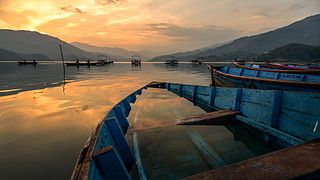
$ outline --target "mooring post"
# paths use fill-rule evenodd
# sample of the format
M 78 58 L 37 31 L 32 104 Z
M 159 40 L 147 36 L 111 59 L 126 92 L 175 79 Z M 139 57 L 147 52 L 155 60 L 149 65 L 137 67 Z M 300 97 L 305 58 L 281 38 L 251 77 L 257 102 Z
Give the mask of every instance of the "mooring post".
M 211 64 L 209 67 L 209 69 L 211 76 L 211 82 L 210 86 L 215 86 L 215 82 L 213 74 L 213 68 Z
M 65 85 L 65 76 L 66 72 L 65 69 L 65 65 L 63 53 L 61 44 L 59 44 L 60 51 L 62 59 L 63 69 L 63 81 Z

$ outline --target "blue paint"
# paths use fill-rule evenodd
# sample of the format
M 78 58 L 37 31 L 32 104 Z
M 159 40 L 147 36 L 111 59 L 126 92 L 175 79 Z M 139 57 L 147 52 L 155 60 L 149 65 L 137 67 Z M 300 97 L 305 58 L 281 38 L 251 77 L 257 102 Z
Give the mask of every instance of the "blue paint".
M 235 98 L 234 105 L 232 109 L 235 111 L 239 111 L 240 110 L 240 106 L 242 91 L 242 90 L 243 89 L 237 88 L 235 92 Z
M 124 114 L 120 107 L 118 106 L 116 106 L 113 110 L 116 118 L 121 126 L 122 130 L 124 134 L 126 133 L 128 128 L 129 128 L 129 123 L 127 118 Z
M 136 99 L 136 95 L 134 94 L 129 95 L 126 99 L 131 103 L 135 103 L 137 98 Z
M 120 106 L 126 116 L 127 117 L 128 117 L 131 110 L 131 107 L 129 102 L 125 99 L 121 101 Z
M 223 66 L 225 67 L 214 68 L 219 71 L 233 76 L 233 77 L 220 74 L 213 72 L 214 81 L 220 85 L 236 87 L 242 88 L 243 87 L 247 88 L 266 89 L 293 90 L 291 91 L 305 91 L 320 92 L 320 76 L 311 74 L 297 74 L 277 72 L 272 72 L 255 70 L 235 67 Z M 286 84 L 282 81 L 295 82 L 298 84 Z M 312 86 L 304 83 L 306 82 L 313 83 Z M 246 77 L 250 79 L 241 79 L 241 77 Z M 273 80 L 280 83 L 272 82 L 269 80 Z M 256 78 L 260 78 L 259 82 Z
M 210 96 L 210 100 L 209 104 L 210 106 L 214 106 L 214 102 L 216 93 L 216 87 L 213 86 L 211 89 Z
M 180 83 L 178 91 L 179 96 L 181 96 L 182 91 L 183 87 L 182 83 L 181 85 Z
M 136 94 L 141 95 L 142 93 L 142 89 L 140 89 L 136 91 Z
M 90 179 L 105 179 L 116 180 L 121 179 L 126 180 L 130 180 L 131 178 L 124 165 L 118 153 L 113 149 L 111 149 L 111 150 L 93 157 L 94 163 L 91 164 L 96 164 L 98 172 L 91 172 L 92 175 Z M 92 167 L 89 169 L 96 170 L 96 168 L 92 168 Z M 102 176 L 103 178 L 100 177 Z
M 210 107 L 214 106 L 214 109 L 226 109 L 241 110 L 242 115 L 237 118 L 240 121 L 267 133 L 266 140 L 269 141 L 271 135 L 289 144 L 293 145 L 317 138 L 320 138 L 320 129 L 315 126 L 320 122 L 320 118 L 318 114 L 320 111 L 320 93 L 312 93 L 290 92 L 275 90 L 259 90 L 253 89 L 231 88 L 215 87 L 197 86 L 198 90 L 196 96 L 197 100 L 196 104 L 200 104 L 200 107 Z M 175 88 L 171 89 L 174 91 L 181 85 L 177 84 L 172 84 Z M 183 91 L 183 88 L 181 94 L 188 94 Z M 182 97 L 187 97 L 186 95 Z
M 115 143 L 115 145 L 119 151 L 119 153 L 122 158 L 125 165 L 128 170 L 130 170 L 135 161 L 134 157 L 126 140 L 123 133 L 122 132 L 116 118 L 110 118 L 112 119 L 107 119 L 105 122 L 107 126 L 109 131 L 112 136 Z
M 170 92 L 171 88 L 170 90 L 171 84 L 169 84 L 168 83 L 167 88 Z
M 243 69 L 240 69 L 239 77 L 240 75 L 241 77 L 243 73 Z
M 267 83 L 262 81 L 257 81 L 254 79 L 244 79 L 244 80 L 231 77 L 229 77 L 221 75 L 222 76 L 214 74 L 215 81 L 216 83 L 219 82 L 219 85 L 230 87 L 246 88 L 263 89 L 274 89 L 290 91 L 303 91 L 316 92 L 320 92 L 320 88 L 309 87 L 299 86 L 297 84 L 293 84 L 289 86 L 285 84 L 281 83 L 270 83 L 272 82 Z
M 274 128 L 278 128 L 279 126 L 279 118 L 281 109 L 281 105 L 282 93 L 281 91 L 274 91 L 274 94 L 272 108 L 272 113 L 270 123 L 269 125 Z
M 258 71 L 257 69 L 255 76 L 255 77 L 259 77 L 260 73 L 259 69 Z M 247 74 L 249 74 L 248 72 Z M 249 70 L 249 72 L 250 72 L 250 71 Z
M 198 86 L 194 86 L 192 94 L 192 97 L 193 101 L 196 101 L 196 97 L 198 88 Z
M 230 68 L 228 65 L 225 71 L 225 73 L 228 73 Z
M 300 139 L 285 133 L 276 129 L 272 128 L 271 127 L 258 122 L 244 117 L 242 116 L 237 115 L 236 117 L 237 119 L 238 120 L 251 126 L 266 132 L 273 136 L 285 141 L 292 145 L 297 145 L 303 143 L 304 141 Z

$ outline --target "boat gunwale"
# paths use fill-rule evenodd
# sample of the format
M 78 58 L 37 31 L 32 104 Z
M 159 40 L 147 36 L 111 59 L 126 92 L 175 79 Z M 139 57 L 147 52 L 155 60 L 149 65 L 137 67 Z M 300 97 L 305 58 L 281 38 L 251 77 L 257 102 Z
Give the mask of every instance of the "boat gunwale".
M 272 63 L 269 63 L 268 65 L 269 67 L 278 68 L 285 70 L 305 70 L 309 68 L 296 67 L 292 67 L 288 66 L 289 64 Z M 308 67 L 310 67 L 309 65 Z
M 306 73 L 304 74 L 320 74 L 320 70 L 314 69 L 307 69 L 303 68 L 297 69 L 271 69 L 261 68 L 249 67 L 241 64 L 237 62 L 233 62 L 232 64 L 238 67 L 245 69 L 247 69 L 259 71 L 273 72 L 286 73 L 302 74 Z M 265 66 L 267 65 L 263 65 L 263 67 Z
M 131 93 L 121 100 L 110 109 L 104 117 L 97 125 L 93 131 L 88 138 L 85 144 L 81 150 L 78 156 L 78 157 L 74 170 L 70 179 L 72 180 L 83 179 L 88 179 L 90 171 L 91 160 L 93 159 L 94 150 L 103 124 L 108 118 L 113 109 L 119 105 L 122 101 L 135 94 L 139 91 L 144 89 L 149 85 L 146 85 Z
M 249 80 L 259 82 L 267 83 L 271 84 L 271 83 L 283 85 L 296 86 L 302 87 L 315 88 L 320 89 L 320 83 L 312 82 L 293 81 L 281 80 L 277 80 L 264 78 L 260 78 L 247 76 L 242 76 L 225 73 L 217 69 L 212 65 L 208 65 L 208 66 L 211 71 L 211 73 L 235 79 L 242 80 Z
M 89 176 L 91 160 L 94 152 L 94 148 L 96 144 L 98 137 L 100 131 L 103 123 L 105 122 L 106 118 L 110 113 L 113 108 L 112 108 L 98 124 L 95 128 L 91 134 L 88 138 L 84 146 L 81 150 L 77 160 L 76 165 L 74 169 L 73 173 L 70 179 L 84 179 L 84 178 Z M 87 151 L 83 151 L 87 148 L 89 149 Z

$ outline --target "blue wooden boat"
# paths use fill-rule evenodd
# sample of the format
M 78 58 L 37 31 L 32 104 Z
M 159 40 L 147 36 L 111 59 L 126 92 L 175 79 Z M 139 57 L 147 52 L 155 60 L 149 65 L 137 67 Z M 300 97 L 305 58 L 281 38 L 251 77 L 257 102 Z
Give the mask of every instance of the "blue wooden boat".
M 273 178 L 287 179 L 303 177 L 311 178 L 314 174 L 319 175 L 320 163 L 320 158 L 314 158 L 320 156 L 320 142 L 318 139 L 320 135 L 318 124 L 320 120 L 319 114 L 320 110 L 320 93 L 305 93 L 289 91 L 269 90 L 260 90 L 252 89 L 189 85 L 172 83 L 153 82 L 134 92 L 115 105 L 100 123 L 89 138 L 81 152 L 71 179 L 131 179 L 131 171 L 138 171 L 139 179 L 147 179 L 146 173 L 143 167 L 144 162 L 141 161 L 137 136 L 135 132 L 131 132 L 134 146 L 132 153 L 125 135 L 130 125 L 127 118 L 131 110 L 131 103 L 135 103 L 137 96 L 148 88 L 155 88 L 166 89 L 192 102 L 196 105 L 204 109 L 209 113 L 201 116 L 189 118 L 177 122 L 178 125 L 217 124 L 224 124 L 226 120 L 230 123 L 238 123 L 249 128 L 266 143 L 277 143 L 289 148 L 283 150 L 277 151 L 238 163 L 236 165 L 226 166 L 210 171 L 204 173 L 189 177 L 189 179 L 220 178 L 244 177 L 268 179 Z M 210 158 L 210 153 L 207 153 L 205 143 L 199 142 L 199 149 Z
M 236 67 L 253 70 L 259 71 L 274 72 L 284 73 L 299 74 L 315 74 L 320 75 L 320 69 L 311 69 L 307 68 L 291 69 L 284 69 L 276 68 L 272 66 L 273 67 L 263 64 L 256 65 L 258 64 L 243 63 L 233 62 L 233 66 L 234 64 Z
M 212 81 L 212 85 L 220 86 L 249 88 L 266 89 L 290 90 L 293 91 L 301 91 L 320 92 L 320 76 L 309 74 L 298 74 L 277 72 L 273 72 L 243 68 L 233 67 L 228 66 L 216 67 L 212 65 L 208 65 L 211 73 Z
M 275 68 L 281 69 L 294 70 L 303 70 L 314 69 L 318 69 L 319 71 L 320 67 L 319 66 L 313 65 L 296 64 L 287 64 L 273 63 L 269 63 L 268 66 Z

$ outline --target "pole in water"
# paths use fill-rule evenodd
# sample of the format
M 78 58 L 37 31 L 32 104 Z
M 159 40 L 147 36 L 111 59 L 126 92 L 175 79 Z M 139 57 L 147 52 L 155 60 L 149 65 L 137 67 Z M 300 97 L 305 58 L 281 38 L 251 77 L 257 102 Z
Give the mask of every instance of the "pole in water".
M 65 69 L 65 65 L 63 53 L 61 44 L 59 44 L 60 51 L 62 59 L 63 67 L 63 81 L 65 85 L 65 76 L 66 72 Z

